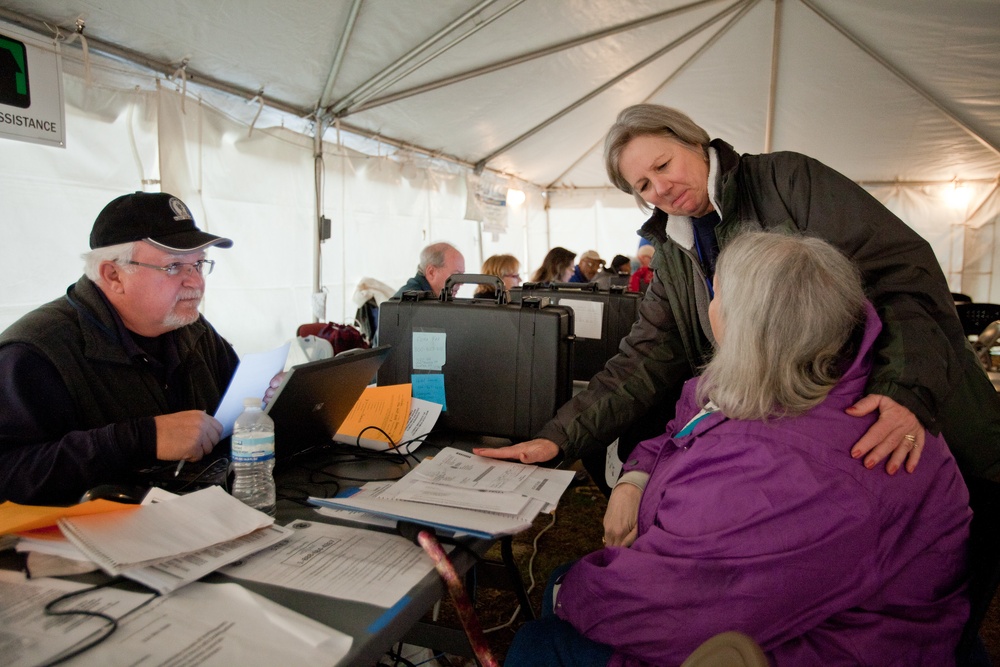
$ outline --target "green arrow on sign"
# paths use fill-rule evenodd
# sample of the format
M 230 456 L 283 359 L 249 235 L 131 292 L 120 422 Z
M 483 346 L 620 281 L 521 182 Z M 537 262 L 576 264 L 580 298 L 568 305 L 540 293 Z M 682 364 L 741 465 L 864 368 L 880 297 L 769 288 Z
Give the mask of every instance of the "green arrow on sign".
M 21 108 L 30 108 L 30 94 L 27 55 L 25 45 L 21 42 L 0 34 L 0 103 Z

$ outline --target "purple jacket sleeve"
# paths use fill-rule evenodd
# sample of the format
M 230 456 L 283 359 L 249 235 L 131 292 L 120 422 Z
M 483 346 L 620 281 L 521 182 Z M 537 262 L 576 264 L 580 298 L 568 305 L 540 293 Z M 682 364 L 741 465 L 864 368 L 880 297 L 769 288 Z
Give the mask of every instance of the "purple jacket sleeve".
M 850 608 L 873 593 L 864 573 L 872 571 L 879 523 L 867 505 L 865 489 L 842 484 L 818 485 L 811 502 L 801 502 L 801 494 L 786 494 L 781 485 L 791 477 L 813 471 L 795 469 L 795 461 L 730 455 L 721 447 L 717 456 L 700 458 L 697 464 L 664 484 L 652 479 L 642 501 L 658 503 L 654 519 L 631 548 L 606 548 L 583 557 L 565 575 L 555 612 L 592 640 L 619 647 L 619 652 L 652 664 L 679 664 L 707 637 L 730 629 L 746 632 L 768 648 L 799 635 L 829 617 L 833 610 Z M 782 505 L 786 522 L 760 521 Z M 661 496 L 648 499 L 652 487 Z M 677 451 L 672 456 L 688 456 L 688 452 Z M 830 507 L 842 509 L 832 515 Z
M 156 436 L 154 419 L 150 417 L 131 420 L 91 430 L 79 430 L 74 405 L 56 369 L 27 345 L 11 344 L 0 348 L 0 393 L 4 398 L 4 406 L 0 413 L 0 498 L 22 503 L 74 503 L 86 489 L 114 480 L 143 464 L 155 460 Z

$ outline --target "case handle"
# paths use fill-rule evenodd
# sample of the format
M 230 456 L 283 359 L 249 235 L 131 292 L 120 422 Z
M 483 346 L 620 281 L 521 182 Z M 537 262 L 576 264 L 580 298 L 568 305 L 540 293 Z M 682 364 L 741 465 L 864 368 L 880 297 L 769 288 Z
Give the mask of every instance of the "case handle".
M 599 285 L 595 282 L 581 283 L 559 282 L 526 282 L 521 285 L 522 290 L 526 292 L 535 289 L 568 290 L 583 292 L 599 292 Z
M 502 305 L 508 302 L 508 298 L 506 288 L 501 278 L 492 275 L 484 274 L 454 274 L 447 279 L 439 297 L 441 301 L 454 301 L 454 290 L 458 285 L 467 284 L 471 284 L 488 285 L 494 287 L 496 295 L 495 301 L 498 305 Z

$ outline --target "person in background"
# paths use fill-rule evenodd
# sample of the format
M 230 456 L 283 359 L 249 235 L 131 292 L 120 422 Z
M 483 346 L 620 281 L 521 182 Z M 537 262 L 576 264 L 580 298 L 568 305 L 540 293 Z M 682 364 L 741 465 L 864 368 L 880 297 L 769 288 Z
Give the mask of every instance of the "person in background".
M 636 272 L 631 275 L 629 286 L 629 291 L 645 293 L 653 277 L 653 271 L 650 267 L 651 260 L 656 251 L 652 245 L 646 244 L 638 248 L 637 257 L 640 265 Z
M 545 256 L 541 265 L 531 277 L 531 282 L 535 283 L 558 282 L 568 282 L 574 271 L 573 263 L 576 253 L 558 246 L 551 249 Z
M 97 216 L 90 235 L 91 252 L 84 254 L 85 273 L 63 296 L 28 313 L 0 334 L 0 390 L 5 399 L 0 415 L 0 498 L 27 504 L 62 504 L 76 502 L 87 489 L 103 484 L 136 485 L 138 470 L 165 461 L 197 461 L 214 449 L 224 427 L 208 413 L 215 410 L 239 361 L 235 352 L 199 312 L 206 278 L 215 264 L 205 254 L 210 247 L 230 248 L 233 241 L 200 231 L 185 203 L 170 194 L 137 192 L 113 199 Z
M 601 268 L 605 263 L 596 251 L 592 250 L 588 250 L 580 256 L 579 262 L 575 268 L 573 273 L 568 282 L 579 283 L 587 283 L 593 281 Z
M 520 264 L 518 259 L 512 255 L 506 254 L 492 255 L 483 262 L 481 273 L 487 275 L 496 276 L 503 281 L 505 292 L 509 293 L 509 289 L 521 285 Z M 481 298 L 496 299 L 496 288 L 492 285 L 478 285 L 474 293 L 474 298 Z
M 610 267 L 604 267 L 594 280 L 601 290 L 609 290 L 612 284 L 627 287 L 630 274 L 631 274 L 631 261 L 628 257 L 618 254 L 612 259 Z
M 563 569 L 551 614 L 522 627 L 507 654 L 507 665 L 678 665 L 712 635 L 735 629 L 753 638 L 774 665 L 954 665 L 954 654 L 969 608 L 964 592 L 970 517 L 967 488 L 942 437 L 926 435 L 920 468 L 898 480 L 868 472 L 844 454 L 877 418 L 872 413 L 858 420 L 844 411 L 864 395 L 882 325 L 865 296 L 857 269 L 830 244 L 815 238 L 754 231 L 737 237 L 719 255 L 709 316 L 717 352 L 700 377 L 687 381 L 675 415 L 662 436 L 641 443 L 631 456 L 608 504 L 606 547 Z
M 435 297 L 439 296 L 448 278 L 455 274 L 465 272 L 465 263 L 463 254 L 449 243 L 442 242 L 429 245 L 421 251 L 416 274 L 411 278 L 394 294 L 393 298 L 400 298 L 405 291 L 430 291 Z
M 630 275 L 632 272 L 631 262 L 630 258 L 619 254 L 614 257 L 611 263 L 611 272 L 617 275 Z

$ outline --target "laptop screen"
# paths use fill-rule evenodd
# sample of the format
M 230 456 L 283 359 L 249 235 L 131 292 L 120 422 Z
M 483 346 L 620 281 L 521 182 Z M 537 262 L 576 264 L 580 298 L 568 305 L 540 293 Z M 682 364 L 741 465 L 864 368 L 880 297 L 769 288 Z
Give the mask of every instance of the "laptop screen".
M 280 464 L 306 449 L 322 444 L 328 444 L 367 386 L 375 381 L 375 374 L 390 352 L 389 345 L 367 350 L 352 350 L 329 359 L 315 361 L 295 366 L 289 370 L 265 411 L 275 421 L 275 450 L 276 464 Z

